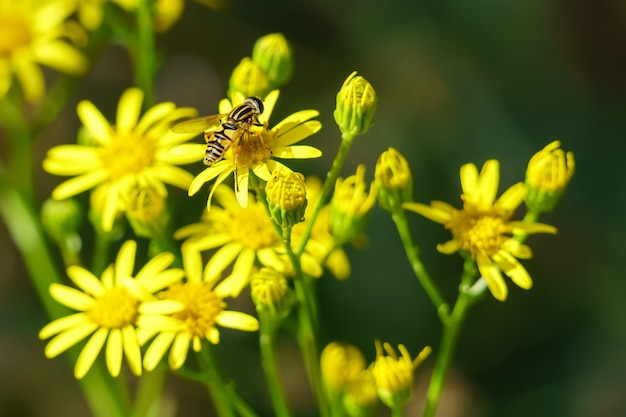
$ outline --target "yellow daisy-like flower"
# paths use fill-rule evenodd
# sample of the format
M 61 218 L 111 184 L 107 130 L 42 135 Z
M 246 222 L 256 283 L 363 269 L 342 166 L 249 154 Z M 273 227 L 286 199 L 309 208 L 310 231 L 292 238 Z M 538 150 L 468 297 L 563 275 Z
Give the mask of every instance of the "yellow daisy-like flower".
M 64 23 L 73 10 L 72 2 L 65 1 L 13 0 L 0 0 L 0 99 L 4 98 L 12 83 L 13 75 L 16 76 L 27 100 L 33 102 L 38 101 L 43 97 L 45 90 L 45 82 L 40 64 L 68 74 L 79 74 L 85 71 L 88 63 L 84 56 L 64 39 L 70 35 L 70 29 Z
M 88 371 L 106 343 L 106 361 L 109 372 L 114 377 L 119 375 L 123 356 L 126 357 L 131 370 L 135 375 L 140 375 L 142 370 L 140 346 L 135 326 L 144 314 L 143 303 L 155 299 L 154 293 L 182 279 L 183 275 L 182 269 L 167 269 L 174 259 L 173 255 L 166 253 L 159 254 L 151 260 L 132 277 L 135 264 L 136 245 L 135 241 L 127 241 L 122 246 L 118 254 L 115 264 L 108 267 L 99 279 L 90 272 L 79 266 L 70 266 L 67 271 L 69 277 L 80 289 L 76 289 L 58 284 L 51 284 L 50 291 L 52 297 L 60 303 L 79 312 L 50 322 L 40 331 L 39 338 L 44 339 L 54 336 L 45 349 L 45 355 L 49 358 L 55 357 L 91 335 L 78 357 L 74 372 L 77 379 L 82 378 Z M 171 310 L 171 305 L 151 305 L 152 310 L 167 311 Z
M 184 0 L 156 0 L 154 6 L 154 26 L 156 31 L 163 32 L 169 29 L 180 17 L 184 8 Z M 101 24 L 103 16 L 103 9 L 108 0 L 78 0 L 77 4 L 78 18 L 82 25 L 89 30 L 95 30 L 99 28 Z M 111 0 L 111 2 L 116 4 L 128 11 L 136 11 L 140 5 L 139 0 Z
M 499 164 L 497 160 L 489 160 L 484 165 L 480 173 L 474 164 L 466 164 L 461 167 L 460 176 L 463 193 L 461 197 L 464 203 L 463 209 L 459 210 L 442 201 L 433 201 L 430 206 L 417 203 L 404 203 L 403 207 L 443 225 L 452 232 L 453 239 L 436 247 L 443 254 L 451 254 L 459 250 L 468 251 L 476 262 L 479 270 L 493 296 L 502 302 L 507 298 L 508 290 L 501 272 L 505 273 L 515 284 L 524 289 L 531 289 L 532 281 L 527 271 L 516 258 L 525 259 L 531 258 L 532 254 L 530 247 L 511 237 L 515 234 L 556 233 L 555 227 L 545 224 L 510 220 L 516 210 L 523 201 L 526 193 L 526 188 L 521 182 L 511 186 L 496 200 L 499 182 Z
M 139 88 L 130 88 L 124 92 L 119 101 L 115 126 L 111 125 L 98 109 L 89 101 L 79 102 L 77 109 L 78 115 L 88 132 L 93 136 L 95 146 L 71 145 L 61 145 L 50 149 L 43 163 L 44 170 L 52 174 L 75 177 L 62 183 L 52 191 L 53 199 L 65 199 L 97 186 L 107 189 L 102 211 L 103 230 L 111 230 L 116 215 L 125 209 L 126 197 L 135 186 L 145 187 L 150 186 L 162 197 L 168 196 L 165 183 L 186 189 L 194 178 L 190 173 L 175 165 L 189 164 L 203 158 L 197 151 L 197 145 L 183 144 L 194 136 L 170 133 L 170 123 L 178 119 L 196 115 L 195 110 L 190 108 L 177 108 L 174 103 L 164 102 L 153 106 L 140 117 L 143 93 Z
M 232 173 L 236 171 L 235 177 L 237 182 L 235 189 L 239 204 L 243 207 L 247 206 L 249 192 L 248 183 L 250 170 L 265 181 L 269 181 L 272 172 L 279 167 L 289 168 L 271 158 L 299 159 L 316 158 L 322 155 L 320 150 L 310 146 L 293 144 L 299 142 L 322 129 L 321 124 L 318 120 L 309 120 L 320 115 L 316 110 L 304 110 L 292 114 L 270 129 L 266 127 L 279 95 L 279 90 L 274 90 L 268 94 L 264 101 L 264 111 L 259 117 L 259 123 L 263 126 L 252 126 L 250 139 L 244 143 L 241 139 L 230 147 L 223 158 L 197 175 L 189 187 L 189 195 L 195 195 L 204 183 L 216 179 L 207 201 L 207 209 L 210 209 L 213 194 L 217 187 L 221 183 Z M 235 93 L 232 102 L 224 98 L 219 104 L 219 112 L 227 114 L 235 107 L 243 103 L 245 96 Z
M 246 331 L 256 331 L 260 327 L 257 319 L 245 313 L 226 310 L 227 306 L 223 299 L 228 295 L 214 288 L 217 280 L 202 280 L 202 261 L 200 255 L 187 253 L 185 264 L 186 282 L 176 283 L 159 294 L 159 298 L 180 304 L 179 308 L 172 314 L 165 314 L 143 315 L 138 322 L 139 329 L 138 334 L 142 345 L 154 337 L 154 339 L 146 351 L 143 362 L 145 369 L 149 371 L 155 368 L 169 349 L 169 364 L 172 369 L 179 369 L 186 360 L 190 344 L 195 352 L 201 351 L 203 339 L 213 344 L 219 343 L 220 335 L 217 325 L 228 328 Z M 155 302 L 155 311 L 159 311 L 159 302 Z M 144 305 L 149 309 L 152 303 L 148 302 Z

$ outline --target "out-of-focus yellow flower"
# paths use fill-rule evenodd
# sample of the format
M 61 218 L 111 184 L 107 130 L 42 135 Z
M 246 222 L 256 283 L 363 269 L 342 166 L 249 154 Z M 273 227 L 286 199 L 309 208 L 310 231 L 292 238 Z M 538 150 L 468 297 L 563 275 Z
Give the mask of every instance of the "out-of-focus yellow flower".
M 575 162 L 573 153 L 569 152 L 565 153 L 560 147 L 560 141 L 554 141 L 533 156 L 529 162 L 526 174 L 526 184 L 528 191 L 525 201 L 527 206 L 532 210 L 538 212 L 548 212 L 552 211 L 562 196 L 575 172 Z
M 265 189 L 268 203 L 268 207 L 273 220 L 279 225 L 283 227 L 290 227 L 304 220 L 304 214 L 307 206 L 306 193 L 306 189 L 303 175 L 289 170 L 276 169 L 267 183 Z
M 183 144 L 194 136 L 189 134 L 182 135 L 170 133 L 169 127 L 173 121 L 197 114 L 192 108 L 178 108 L 171 102 L 158 103 L 140 116 L 144 92 L 136 88 L 130 88 L 123 93 L 118 106 L 116 122 L 113 126 L 90 101 L 83 101 L 78 104 L 78 115 L 85 127 L 93 137 L 96 146 L 62 145 L 51 148 L 43 162 L 44 169 L 51 174 L 74 177 L 58 185 L 52 192 L 53 199 L 64 199 L 95 187 L 100 190 L 101 215 L 103 230 L 110 231 L 117 215 L 126 209 L 127 197 L 136 186 L 150 186 L 162 197 L 167 196 L 166 183 L 186 189 L 194 178 L 191 174 L 176 165 L 187 164 L 201 160 L 203 145 Z
M 331 342 L 326 346 L 322 352 L 320 360 L 322 376 L 327 387 L 336 391 L 342 391 L 346 384 L 357 376 L 366 366 L 365 358 L 358 348 L 349 344 L 337 342 Z
M 433 201 L 430 206 L 418 203 L 406 203 L 402 206 L 440 224 L 452 232 L 453 239 L 443 244 L 437 245 L 437 249 L 444 254 L 451 254 L 460 250 L 469 252 L 477 264 L 479 270 L 493 296 L 500 301 L 507 300 L 508 290 L 501 272 L 506 274 L 515 284 L 524 289 L 531 289 L 532 281 L 527 271 L 517 259 L 529 259 L 532 255 L 531 248 L 513 238 L 512 234 L 556 233 L 556 228 L 546 224 L 510 220 L 518 206 L 523 202 L 527 190 L 522 182 L 512 185 L 496 200 L 499 182 L 499 164 L 497 160 L 489 160 L 484 165 L 480 173 L 474 164 L 466 164 L 461 167 L 460 176 L 463 193 L 461 197 L 464 203 L 463 209 L 459 210 L 442 201 Z
M 330 223 L 332 233 L 338 245 L 340 246 L 352 241 L 363 233 L 369 219 L 369 215 L 376 201 L 376 188 L 373 182 L 369 184 L 369 191 L 367 184 L 364 179 L 365 175 L 365 165 L 360 164 L 357 168 L 355 175 L 350 176 L 345 179 L 339 178 L 336 183 L 335 190 L 330 206 Z
M 260 327 L 257 319 L 243 312 L 226 310 L 227 305 L 224 299 L 227 295 L 214 288 L 217 280 L 202 280 L 202 261 L 200 255 L 192 254 L 192 259 L 185 259 L 186 282 L 177 282 L 158 294 L 160 301 L 144 303 L 144 309 L 149 311 L 154 304 L 154 314 L 145 314 L 138 319 L 138 337 L 141 345 L 146 344 L 150 339 L 154 338 L 145 352 L 143 363 L 145 369 L 150 371 L 154 369 L 169 349 L 168 365 L 173 369 L 178 369 L 185 363 L 190 346 L 197 352 L 201 351 L 203 341 L 207 340 L 213 344 L 219 344 L 220 334 L 217 325 L 224 327 L 245 331 L 256 331 Z M 165 302 L 172 306 L 171 311 L 164 311 L 161 307 Z
M 291 77 L 293 72 L 293 56 L 291 48 L 286 38 L 280 33 L 272 33 L 259 38 L 254 45 L 252 55 L 252 59 L 266 74 L 271 89 L 276 89 L 281 87 L 287 83 Z
M 88 62 L 79 50 L 63 39 L 70 37 L 72 29 L 66 23 L 66 19 L 74 11 L 72 2 L 65 1 L 11 0 L 0 0 L 0 100 L 4 98 L 16 77 L 27 101 L 34 102 L 40 101 L 45 92 L 45 83 L 41 65 L 66 73 L 75 75 L 83 73 L 88 66 Z
M 343 406 L 350 417 L 367 417 L 372 415 L 372 412 L 378 402 L 378 396 L 375 378 L 374 379 L 372 367 L 368 367 L 357 374 L 347 382 L 344 388 Z
M 253 171 L 255 175 L 265 181 L 269 181 L 273 172 L 278 168 L 289 170 L 289 168 L 272 158 L 291 159 L 301 159 L 316 158 L 322 155 L 320 150 L 311 146 L 294 144 L 321 130 L 321 123 L 316 120 L 310 120 L 320 114 L 315 110 L 307 110 L 299 111 L 288 116 L 271 129 L 267 128 L 269 119 L 279 95 L 278 90 L 274 90 L 264 100 L 264 111 L 259 117 L 259 121 L 262 126 L 251 126 L 252 133 L 249 141 L 232 144 L 223 159 L 208 167 L 196 176 L 189 187 L 189 196 L 197 193 L 203 184 L 214 179 L 216 179 L 207 201 L 207 209 L 210 209 L 212 196 L 218 185 L 236 170 L 238 185 L 234 187 L 240 205 L 244 207 L 248 204 L 249 188 L 249 170 Z M 219 113 L 229 113 L 234 107 L 243 103 L 245 96 L 235 93 L 233 101 L 225 99 L 220 102 Z M 204 156 L 204 149 L 199 154 Z
M 143 187 L 137 186 L 129 189 L 129 193 L 125 198 L 124 204 L 126 216 L 136 235 L 148 238 L 155 238 L 162 235 L 167 228 L 170 218 L 166 205 L 166 197 L 160 194 L 156 188 L 148 185 Z
M 404 344 L 397 345 L 402 356 L 398 356 L 392 346 L 388 343 L 381 344 L 377 339 L 376 344 L 377 355 L 373 366 L 372 371 L 376 384 L 379 397 L 384 404 L 393 409 L 401 406 L 409 400 L 412 394 L 413 378 L 413 372 L 419 365 L 431 352 L 431 348 L 427 346 L 412 360 Z
M 291 307 L 293 297 L 285 276 L 279 272 L 272 268 L 263 267 L 258 272 L 254 274 L 250 282 L 251 296 L 258 312 L 268 312 L 273 317 L 284 317 Z
M 391 211 L 400 204 L 412 201 L 412 193 L 413 181 L 411 171 L 407 161 L 402 154 L 395 149 L 390 147 L 388 150 L 382 153 L 377 161 L 375 171 L 375 182 L 377 186 L 378 196 L 379 203 L 383 209 Z
M 354 71 L 345 81 L 337 95 L 334 116 L 336 122 L 344 136 L 354 136 L 364 134 L 373 123 L 373 119 L 377 104 L 377 95 L 370 83 Z
M 91 31 L 98 29 L 102 23 L 104 7 L 107 2 L 115 3 L 126 11 L 136 13 L 140 6 L 141 0 L 77 0 L 76 3 L 79 21 L 85 28 Z M 156 0 L 154 3 L 154 29 L 158 32 L 165 32 L 178 21 L 184 9 L 185 0 Z
M 144 309 L 144 303 L 156 300 L 154 293 L 182 279 L 183 271 L 179 269 L 167 269 L 175 257 L 168 253 L 161 253 L 152 259 L 132 277 L 135 264 L 136 245 L 135 241 L 127 241 L 122 246 L 118 254 L 115 264 L 108 267 L 99 279 L 90 272 L 79 266 L 70 266 L 67 271 L 69 277 L 80 289 L 76 289 L 58 284 L 51 284 L 50 293 L 56 301 L 79 312 L 56 320 L 41 329 L 38 337 L 45 339 L 54 336 L 45 349 L 45 355 L 49 358 L 55 357 L 91 335 L 78 357 L 74 372 L 77 379 L 84 378 L 106 343 L 106 362 L 110 374 L 115 377 L 119 375 L 123 356 L 125 356 L 132 372 L 139 376 L 142 371 L 140 346 L 135 325 L 143 319 L 145 312 L 168 312 L 171 308 L 171 304 L 152 303 L 149 309 Z

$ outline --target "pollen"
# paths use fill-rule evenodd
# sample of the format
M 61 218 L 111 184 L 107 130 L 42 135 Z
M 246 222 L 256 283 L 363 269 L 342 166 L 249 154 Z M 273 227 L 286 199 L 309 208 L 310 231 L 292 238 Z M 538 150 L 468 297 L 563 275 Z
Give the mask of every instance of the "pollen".
M 248 248 L 256 250 L 275 246 L 278 242 L 278 237 L 265 208 L 262 204 L 250 204 L 247 208 L 238 210 L 238 213 L 231 213 L 231 219 L 227 224 L 230 234 L 235 242 L 237 242 Z
M 162 298 L 179 301 L 185 306 L 184 309 L 174 314 L 173 317 L 184 322 L 189 332 L 193 335 L 199 337 L 204 337 L 215 325 L 217 316 L 225 309 L 226 303 L 218 296 L 213 292 L 209 284 L 202 282 L 189 282 L 182 284 L 179 283 L 172 286 L 167 290 L 161 293 Z
M 130 134 L 132 135 L 115 135 L 107 146 L 101 149 L 100 157 L 102 164 L 109 171 L 110 180 L 115 181 L 129 174 L 137 174 L 150 167 L 155 163 L 155 142 L 147 136 Z
M 456 213 L 451 222 L 445 226 L 450 229 L 461 245 L 461 248 L 470 252 L 473 257 L 479 252 L 489 255 L 495 255 L 500 249 L 504 241 L 509 239 L 508 235 L 509 229 L 506 223 L 507 219 L 497 215 L 486 213 L 467 211 L 463 210 Z
M 0 56 L 6 56 L 31 43 L 31 35 L 27 23 L 21 18 L 10 16 L 0 16 Z
M 106 293 L 98 297 L 95 304 L 87 313 L 90 319 L 101 327 L 111 329 L 122 328 L 134 323 L 137 320 L 139 300 L 132 295 L 126 288 L 120 287 L 115 287 Z

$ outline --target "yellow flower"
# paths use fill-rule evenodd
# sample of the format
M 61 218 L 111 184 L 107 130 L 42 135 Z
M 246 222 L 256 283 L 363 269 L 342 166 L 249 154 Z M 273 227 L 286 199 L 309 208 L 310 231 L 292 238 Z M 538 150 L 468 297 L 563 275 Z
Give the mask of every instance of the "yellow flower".
M 86 70 L 87 62 L 84 56 L 73 46 L 63 39 L 70 36 L 70 29 L 64 22 L 73 11 L 72 2 L 65 1 L 11 0 L 0 0 L 0 99 L 3 99 L 12 84 L 13 74 L 17 77 L 26 99 L 32 102 L 41 100 L 45 91 L 45 82 L 40 64 L 68 74 L 80 74 Z
M 215 195 L 218 204 L 210 211 L 206 211 L 201 223 L 197 223 L 186 226 L 177 231 L 174 236 L 178 239 L 186 238 L 181 250 L 191 259 L 193 253 L 219 248 L 205 267 L 205 279 L 212 282 L 220 276 L 233 263 L 232 273 L 215 288 L 221 293 L 236 297 L 249 282 L 256 262 L 259 261 L 261 265 L 272 268 L 280 272 L 285 272 L 287 264 L 278 254 L 282 247 L 281 240 L 274 227 L 264 204 L 253 200 L 245 208 L 239 205 L 232 190 L 223 185 L 216 188 Z
M 88 372 L 106 342 L 106 362 L 110 374 L 115 377 L 120 373 L 123 354 L 127 358 L 131 371 L 137 375 L 141 374 L 141 353 L 135 326 L 144 314 L 142 307 L 144 302 L 155 299 L 152 294 L 183 278 L 183 271 L 179 269 L 167 269 L 174 259 L 173 255 L 166 253 L 159 254 L 151 260 L 133 277 L 133 270 L 135 265 L 136 243 L 128 240 L 122 246 L 118 254 L 115 264 L 108 267 L 99 279 L 90 272 L 79 266 L 70 266 L 67 271 L 69 277 L 80 289 L 76 289 L 58 284 L 51 284 L 50 291 L 52 297 L 60 303 L 79 312 L 50 322 L 40 331 L 39 338 L 44 339 L 55 336 L 46 346 L 45 354 L 49 359 L 54 357 L 91 335 L 78 357 L 75 368 L 75 377 L 80 379 Z
M 164 291 L 158 294 L 160 299 L 180 306 L 170 314 L 160 313 L 162 301 L 145 303 L 145 309 L 150 310 L 153 304 L 156 314 L 144 314 L 138 321 L 138 335 L 141 345 L 154 338 L 145 353 L 143 365 L 147 371 L 154 370 L 169 348 L 169 364 L 172 369 L 179 369 L 186 360 L 190 346 L 197 352 L 201 351 L 203 339 L 213 344 L 219 344 L 220 334 L 216 325 L 244 331 L 255 331 L 259 329 L 258 319 L 241 312 L 226 310 L 227 305 L 222 299 L 228 295 L 214 288 L 217 280 L 202 280 L 202 261 L 200 255 L 186 253 L 185 264 L 186 281 L 175 283 Z
M 561 197 L 574 174 L 575 170 L 575 162 L 573 153 L 569 152 L 565 153 L 560 147 L 560 141 L 554 141 L 533 156 L 529 162 L 526 174 L 526 185 L 528 189 L 528 193 L 526 197 L 526 204 L 532 210 L 539 212 L 548 212 L 552 211 Z
M 376 340 L 375 342 L 377 354 L 372 370 L 379 397 L 389 408 L 397 408 L 409 400 L 412 393 L 413 377 L 413 372 L 423 360 L 427 358 L 431 351 L 429 346 L 426 347 L 412 360 L 408 351 L 404 345 L 397 345 L 402 356 L 398 356 L 394 349 L 388 342 L 381 345 L 380 341 Z
M 523 202 L 527 190 L 522 182 L 512 185 L 496 200 L 499 182 L 499 164 L 497 160 L 489 160 L 484 165 L 480 174 L 474 163 L 461 166 L 460 175 L 463 193 L 461 197 L 464 203 L 463 209 L 459 210 L 442 201 L 433 201 L 430 206 L 417 203 L 406 203 L 402 206 L 442 225 L 452 232 L 453 239 L 436 247 L 443 254 L 451 254 L 460 250 L 467 251 L 476 262 L 479 270 L 493 296 L 502 302 L 507 298 L 508 290 L 501 271 L 505 273 L 515 284 L 524 289 L 531 289 L 532 281 L 527 271 L 516 258 L 527 259 L 532 256 L 531 249 L 512 237 L 513 234 L 556 233 L 556 227 L 544 224 L 510 220 L 518 206 Z
M 53 199 L 64 199 L 95 187 L 104 187 L 106 193 L 102 210 L 102 225 L 104 230 L 111 230 L 116 216 L 125 209 L 124 204 L 125 198 L 135 186 L 151 186 L 162 197 L 167 196 L 166 183 L 186 189 L 194 178 L 191 174 L 175 165 L 187 164 L 202 159 L 202 144 L 181 144 L 194 136 L 170 133 L 169 127 L 172 122 L 180 118 L 195 115 L 195 110 L 188 108 L 178 108 L 171 102 L 158 103 L 140 117 L 143 92 L 136 88 L 130 88 L 121 96 L 117 111 L 116 125 L 111 125 L 91 102 L 83 101 L 78 104 L 77 111 L 80 119 L 95 141 L 95 146 L 71 145 L 61 145 L 50 149 L 43 163 L 44 169 L 51 174 L 75 177 L 62 183 L 52 191 Z
M 244 208 L 248 203 L 248 194 L 249 170 L 265 181 L 269 181 L 273 171 L 280 167 L 288 168 L 272 158 L 303 159 L 320 157 L 322 153 L 319 149 L 304 145 L 292 145 L 321 130 L 321 123 L 316 120 L 309 120 L 320 114 L 315 110 L 304 110 L 292 114 L 270 129 L 267 128 L 269 118 L 280 93 L 276 90 L 270 93 L 265 99 L 264 104 L 265 111 L 259 116 L 259 121 L 262 126 L 253 126 L 250 140 L 245 143 L 240 142 L 232 145 L 226 153 L 224 158 L 206 169 L 196 176 L 189 187 L 189 195 L 195 195 L 204 183 L 216 179 L 207 201 L 207 209 L 210 209 L 212 196 L 217 186 L 236 170 L 236 179 L 238 183 L 235 187 L 238 202 Z M 236 106 L 243 103 L 244 96 L 240 94 L 234 94 L 233 102 L 225 99 L 220 102 L 219 113 L 228 113 Z
M 154 6 L 154 27 L 157 32 L 163 32 L 169 29 L 180 17 L 184 8 L 184 0 L 156 0 Z M 108 0 L 77 0 L 77 6 L 78 18 L 81 24 L 87 29 L 92 31 L 98 29 L 102 23 L 104 7 Z M 109 0 L 126 10 L 130 12 L 136 12 L 140 4 L 140 0 Z
M 341 280 L 349 278 L 351 268 L 347 255 L 331 233 L 330 224 L 330 205 L 324 205 L 320 211 L 311 230 L 311 234 L 302 257 L 303 266 L 306 265 L 306 270 L 311 271 L 310 275 L 317 277 L 321 276 L 323 272 L 323 267 L 327 267 L 336 278 Z M 309 176 L 305 182 L 308 202 L 304 217 L 305 221 L 294 225 L 292 229 L 292 244 L 294 248 L 298 247 L 308 223 L 312 217 L 312 212 L 320 196 L 322 185 L 320 178 Z

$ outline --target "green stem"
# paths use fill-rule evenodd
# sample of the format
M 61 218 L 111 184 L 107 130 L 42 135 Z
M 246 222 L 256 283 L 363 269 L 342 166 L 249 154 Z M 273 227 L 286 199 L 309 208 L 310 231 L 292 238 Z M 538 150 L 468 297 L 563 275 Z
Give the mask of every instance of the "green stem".
M 397 229 L 404 247 L 408 259 L 416 276 L 434 305 L 440 318 L 443 323 L 447 321 L 449 314 L 449 307 L 435 284 L 426 270 L 419 255 L 419 249 L 414 243 L 412 238 L 404 210 L 398 205 L 393 208 L 392 217 Z
M 220 417 L 236 417 L 237 413 L 243 417 L 258 417 L 256 414 L 245 402 L 226 382 L 218 370 L 208 344 L 206 342 L 199 353 L 199 360 L 204 376 L 203 381 L 207 388 L 213 400 L 217 412 Z
M 154 94 L 153 83 L 156 70 L 156 58 L 155 41 L 153 21 L 154 12 L 153 5 L 154 1 L 144 0 L 139 3 L 137 14 L 138 36 L 134 50 L 135 56 L 135 82 L 143 91 L 145 95 L 144 106 L 148 107 L 153 104 L 154 99 L 153 94 Z
M 290 417 L 291 413 L 285 398 L 278 370 L 275 348 L 275 337 L 277 329 L 277 320 L 267 314 L 260 314 L 260 345 L 262 364 L 275 414 L 278 417 Z
M 151 372 L 143 373 L 138 386 L 131 417 L 142 417 L 156 415 L 163 416 L 162 410 L 164 407 L 162 395 L 165 377 L 169 368 L 162 363 Z
M 439 404 L 449 369 L 456 347 L 460 332 L 468 311 L 474 298 L 466 289 L 470 288 L 470 284 L 473 279 L 474 268 L 472 258 L 466 258 L 464 265 L 464 269 L 459 294 L 453 309 L 447 320 L 443 322 L 443 330 L 442 337 L 433 372 L 427 394 L 426 404 L 423 417 L 434 417 Z
M 342 141 L 336 156 L 322 188 L 320 195 L 309 219 L 308 218 L 306 228 L 299 243 L 299 245 L 295 252 L 298 257 L 300 257 L 304 251 L 311 234 L 313 226 L 318 215 L 328 198 L 334 186 L 356 135 L 352 134 L 344 134 L 342 137 Z
M 402 417 L 403 415 L 402 410 L 402 406 L 396 406 L 398 407 L 393 407 L 391 410 L 391 416 L 394 417 Z

